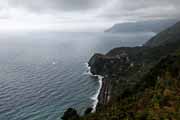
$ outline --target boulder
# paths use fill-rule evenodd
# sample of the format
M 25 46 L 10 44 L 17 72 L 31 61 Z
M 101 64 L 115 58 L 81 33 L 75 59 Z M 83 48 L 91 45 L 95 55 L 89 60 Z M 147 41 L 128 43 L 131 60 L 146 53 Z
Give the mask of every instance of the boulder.
M 61 118 L 63 119 L 61 120 L 79 120 L 79 116 L 76 110 L 72 108 L 69 108 L 64 114 Z
M 91 113 L 93 109 L 90 107 L 88 108 L 87 108 L 84 114 L 85 115 L 87 115 Z

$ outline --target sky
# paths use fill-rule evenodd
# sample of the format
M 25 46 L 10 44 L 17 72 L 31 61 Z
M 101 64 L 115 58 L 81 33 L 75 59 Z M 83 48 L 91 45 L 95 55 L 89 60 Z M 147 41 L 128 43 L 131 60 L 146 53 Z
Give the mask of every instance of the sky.
M 172 19 L 179 18 L 180 14 L 180 0 L 121 0 L 0 0 L 0 30 L 49 30 L 74 31 L 80 30 L 95 31 L 106 29 L 116 23 L 126 22 L 131 21 L 154 20 L 159 19 Z

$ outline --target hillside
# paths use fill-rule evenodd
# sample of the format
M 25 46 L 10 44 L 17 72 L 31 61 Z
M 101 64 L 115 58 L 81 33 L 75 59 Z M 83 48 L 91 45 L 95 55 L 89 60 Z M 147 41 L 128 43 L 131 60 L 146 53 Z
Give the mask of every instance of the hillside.
M 89 66 L 91 66 L 91 72 L 94 74 L 98 74 L 104 76 L 103 82 L 103 86 L 100 93 L 99 97 L 99 101 L 96 113 L 92 113 L 74 120 L 127 120 L 166 120 L 180 120 L 180 42 L 179 37 L 180 27 L 180 23 L 178 23 L 171 27 L 170 27 L 157 35 L 149 41 L 142 47 L 126 47 L 116 48 L 112 50 L 105 55 L 100 54 L 96 54 L 91 58 L 89 62 Z
M 180 56 L 178 55 L 171 55 L 164 58 L 147 73 L 140 82 L 137 83 L 135 87 L 131 90 L 126 89 L 118 99 L 110 102 L 105 106 L 101 107 L 101 109 L 94 114 L 91 114 L 82 118 L 82 120 L 128 120 L 161 120 L 159 119 L 165 120 L 163 119 L 172 120 L 179 120 L 180 118 L 180 113 L 179 115 L 180 109 Z
M 175 42 L 180 41 L 180 22 L 177 23 L 173 26 L 165 30 L 158 34 L 159 35 L 154 37 L 146 43 L 145 44 L 144 46 L 152 47 L 156 46 L 165 45 L 170 43 L 174 43 Z

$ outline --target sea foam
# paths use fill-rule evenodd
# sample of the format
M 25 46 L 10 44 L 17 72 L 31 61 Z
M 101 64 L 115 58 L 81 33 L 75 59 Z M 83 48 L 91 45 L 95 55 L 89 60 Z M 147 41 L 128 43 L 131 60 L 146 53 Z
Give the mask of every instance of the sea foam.
M 92 68 L 87 64 L 89 63 L 85 63 L 85 64 L 88 69 L 89 70 L 85 73 L 91 76 L 98 77 L 99 83 L 99 87 L 95 95 L 94 94 L 91 98 L 94 102 L 93 103 L 93 107 L 91 108 L 93 108 L 92 112 L 95 112 L 96 110 L 96 109 L 98 102 L 98 97 L 100 93 L 102 86 L 102 81 L 104 77 L 100 75 L 93 75 L 90 70 Z

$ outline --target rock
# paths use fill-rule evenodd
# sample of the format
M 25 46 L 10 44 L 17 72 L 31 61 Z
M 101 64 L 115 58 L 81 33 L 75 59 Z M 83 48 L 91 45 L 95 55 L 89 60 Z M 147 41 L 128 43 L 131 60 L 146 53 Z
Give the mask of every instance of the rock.
M 78 115 L 76 110 L 72 108 L 69 108 L 64 114 L 61 118 L 63 119 L 61 120 L 79 120 L 79 115 Z
M 91 68 L 91 73 L 95 75 L 101 75 L 103 70 L 104 63 L 105 61 L 104 62 L 105 58 L 105 55 L 100 54 L 96 54 L 92 56 L 88 63 Z
M 91 68 L 91 73 L 95 75 L 101 75 L 103 76 L 108 75 L 112 75 L 113 71 L 118 71 L 117 69 L 130 64 L 129 61 L 128 56 L 124 51 L 123 53 L 117 56 L 116 54 L 116 56 L 112 56 L 100 54 L 97 54 L 93 55 L 93 56 L 89 61 L 88 63 Z
M 84 114 L 85 115 L 87 115 L 91 113 L 93 109 L 90 107 L 88 108 L 87 108 Z

